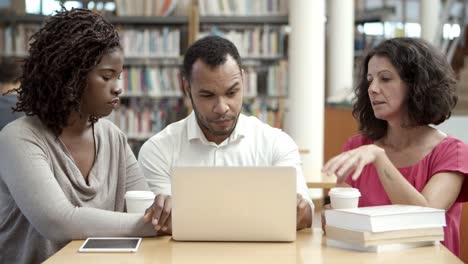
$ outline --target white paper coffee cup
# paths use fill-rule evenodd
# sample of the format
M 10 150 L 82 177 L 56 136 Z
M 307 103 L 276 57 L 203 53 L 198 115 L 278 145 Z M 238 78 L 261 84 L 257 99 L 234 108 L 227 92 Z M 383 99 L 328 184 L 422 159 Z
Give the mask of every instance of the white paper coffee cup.
M 153 203 L 155 196 L 154 192 L 148 191 L 129 191 L 125 193 L 125 197 L 127 212 L 130 213 L 145 213 L 146 209 L 148 209 Z
M 329 193 L 329 194 L 331 201 L 331 207 L 334 209 L 338 209 L 357 208 L 358 206 L 359 198 L 361 195 L 359 190 L 355 188 L 336 187 L 338 188 L 332 188 Z

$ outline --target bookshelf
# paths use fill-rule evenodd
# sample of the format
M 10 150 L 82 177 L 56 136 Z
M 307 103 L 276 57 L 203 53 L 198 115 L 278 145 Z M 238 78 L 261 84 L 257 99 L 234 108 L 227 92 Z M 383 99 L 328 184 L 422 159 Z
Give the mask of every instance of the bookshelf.
M 135 154 L 146 140 L 169 124 L 186 117 L 190 110 L 181 88 L 180 70 L 184 52 L 190 43 L 204 35 L 217 33 L 231 39 L 240 50 L 246 73 L 246 87 L 243 111 L 247 114 L 256 116 L 273 126 L 282 128 L 287 104 L 288 62 L 287 53 L 288 23 L 287 0 L 233 1 L 220 0 L 210 2 L 237 4 L 255 3 L 256 7 L 252 6 L 239 13 L 233 9 L 228 12 L 211 9 L 209 13 L 201 14 L 200 4 L 205 4 L 209 1 L 178 0 L 178 4 L 186 7 L 174 6 L 174 16 L 154 16 L 145 11 L 145 7 L 152 5 L 152 1 L 140 0 L 133 4 L 142 5 L 135 10 L 125 10 L 125 5 L 132 1 L 115 1 L 116 7 L 115 14 L 104 14 L 118 29 L 124 49 L 125 62 L 120 85 L 123 89 L 120 107 L 108 117 L 112 121 L 126 134 Z M 39 29 L 47 16 L 27 14 L 19 15 L 8 14 L 0 16 L 0 56 L 25 57 L 27 50 L 27 41 L 32 34 Z
M 116 27 L 119 32 L 125 56 L 125 62 L 120 85 L 123 89 L 121 104 L 117 110 L 107 117 L 121 128 L 126 135 L 133 150 L 137 154 L 142 143 L 169 124 L 185 117 L 189 113 L 180 88 L 180 68 L 182 60 L 182 51 L 188 47 L 188 16 L 138 16 L 134 15 L 118 16 L 110 14 L 104 14 Z M 18 15 L 12 13 L 0 16 L 0 56 L 22 59 L 27 55 L 27 43 L 30 36 L 40 28 L 48 16 L 28 14 Z
M 125 133 L 134 152 L 138 154 L 140 147 L 145 141 L 171 123 L 186 117 L 189 111 L 183 97 L 181 82 L 180 67 L 182 63 L 183 52 L 188 46 L 188 33 L 189 21 L 188 16 L 144 16 L 125 15 L 112 17 L 109 20 L 116 25 L 118 29 L 125 56 L 125 63 L 120 82 L 120 86 L 123 90 L 121 97 L 121 106 L 107 118 L 112 121 Z
M 40 28 L 40 24 L 45 20 L 45 16 L 35 15 L 17 15 L 12 14 L 8 15 L 0 15 L 0 56 L 5 57 L 10 57 L 21 58 L 27 55 L 27 39 L 35 32 Z
M 288 15 L 269 15 L 271 16 L 263 15 L 257 16 L 204 16 L 200 17 L 200 23 L 211 24 L 231 24 L 229 25 L 238 24 L 243 25 L 247 24 L 251 25 L 254 24 L 261 25 L 265 24 L 272 25 L 283 25 L 288 24 Z

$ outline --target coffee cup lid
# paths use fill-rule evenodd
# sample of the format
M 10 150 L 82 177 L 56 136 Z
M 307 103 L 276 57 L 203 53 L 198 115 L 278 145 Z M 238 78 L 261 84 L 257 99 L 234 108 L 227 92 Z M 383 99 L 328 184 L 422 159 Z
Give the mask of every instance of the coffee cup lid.
M 125 195 L 125 198 L 140 199 L 152 199 L 156 196 L 155 195 L 153 192 L 149 191 L 127 191 Z
M 350 197 L 348 198 L 360 197 L 361 195 L 360 191 L 359 190 L 355 188 L 341 187 L 335 187 L 337 188 L 332 188 L 329 193 L 330 196 L 341 197 L 345 198 Z

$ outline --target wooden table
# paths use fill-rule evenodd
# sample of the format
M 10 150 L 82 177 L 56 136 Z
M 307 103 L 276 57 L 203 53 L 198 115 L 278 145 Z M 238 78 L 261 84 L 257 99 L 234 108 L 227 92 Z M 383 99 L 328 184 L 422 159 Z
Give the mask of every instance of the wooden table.
M 306 176 L 305 180 L 308 188 L 313 188 L 330 189 L 336 186 L 336 176 L 328 176 L 322 173 L 319 179 L 315 179 Z
M 315 207 L 315 211 L 319 213 L 322 209 L 323 211 L 324 201 L 325 197 L 327 197 L 330 190 L 330 189 L 335 187 L 336 185 L 336 179 L 337 179 L 335 175 L 329 176 L 323 173 L 322 172 L 320 176 L 317 180 L 317 177 L 310 177 L 315 173 L 308 171 L 310 172 L 304 172 L 304 175 L 306 183 L 308 188 L 311 188 L 322 189 L 323 191 L 321 198 L 314 198 L 313 200 Z
M 184 263 L 201 263 L 205 264 L 216 263 L 266 263 L 270 264 L 279 263 L 345 263 L 349 264 L 354 263 L 463 263 L 443 246 L 434 246 L 409 249 L 397 252 L 381 253 L 372 253 L 352 251 L 328 247 L 322 243 L 322 231 L 318 229 L 307 229 L 298 232 L 296 241 L 292 243 L 263 243 L 241 242 L 177 242 L 168 236 L 162 237 L 144 238 L 138 253 L 78 253 L 77 250 L 84 241 L 73 241 L 46 261 L 45 263 L 110 263 L 114 264 L 119 263 L 171 263 L 175 264 Z

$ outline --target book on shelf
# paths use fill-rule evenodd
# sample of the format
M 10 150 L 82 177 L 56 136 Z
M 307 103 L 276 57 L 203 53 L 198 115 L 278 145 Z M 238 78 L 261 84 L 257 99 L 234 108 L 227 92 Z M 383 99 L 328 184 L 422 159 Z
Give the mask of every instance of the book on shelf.
M 119 30 L 122 45 L 124 48 L 124 53 L 126 57 L 139 58 L 166 58 L 170 57 L 177 58 L 180 56 L 180 29 L 167 27 L 147 27 L 143 28 L 139 27 L 131 28 L 133 27 L 124 27 Z
M 441 241 L 444 237 L 443 227 L 413 229 L 379 232 L 357 231 L 339 228 L 331 226 L 326 226 L 326 236 L 327 238 L 352 244 L 364 247 L 386 244 L 393 244 L 414 242 L 435 241 Z
M 122 96 L 144 96 L 156 98 L 169 97 L 180 97 L 183 95 L 181 85 L 180 69 L 176 67 L 153 67 L 147 66 L 143 67 L 135 66 L 130 67 L 124 67 L 121 78 L 119 81 L 119 85 L 123 88 Z
M 358 208 L 326 210 L 325 215 L 327 225 L 340 228 L 361 231 L 379 232 L 419 228 L 439 227 L 446 226 L 445 211 L 440 209 L 409 205 L 384 205 L 382 206 L 362 207 Z
M 244 68 L 244 88 L 245 86 L 244 95 L 246 97 L 256 97 L 258 93 L 258 88 L 257 83 L 258 78 L 257 71 L 252 67 L 246 67 L 248 68 Z
M 189 2 L 186 0 L 115 0 L 117 15 L 122 16 L 168 16 L 175 13 L 177 15 L 187 15 Z
M 288 77 L 288 62 L 285 60 L 280 60 L 277 65 L 273 65 L 268 67 L 267 76 L 266 90 L 267 90 L 266 94 L 272 96 L 285 96 L 287 95 Z
M 283 42 L 285 38 L 285 32 L 283 31 L 281 26 L 271 26 L 267 24 L 262 26 L 243 26 L 242 28 L 234 29 L 229 29 L 222 27 L 214 26 L 204 27 L 205 29 L 197 36 L 200 38 L 210 35 L 217 35 L 228 39 L 236 45 L 242 58 L 246 59 L 251 58 L 268 59 L 281 58 L 285 55 Z
M 378 253 L 387 252 L 392 252 L 419 247 L 439 245 L 439 241 L 433 241 L 411 242 L 400 243 L 388 244 L 384 244 L 366 247 L 353 244 L 337 240 L 326 238 L 326 244 L 327 246 L 340 248 L 368 252 L 374 252 Z
M 12 56 L 13 54 L 13 39 L 12 26 L 0 26 L 0 55 L 7 56 Z
M 241 16 L 264 15 L 286 15 L 288 12 L 288 0 L 219 0 L 199 0 L 199 5 L 200 15 L 205 16 Z
M 245 79 L 245 87 L 244 96 L 249 97 L 255 97 L 259 95 L 265 96 L 276 97 L 284 97 L 288 94 L 287 90 L 288 84 L 288 64 L 286 60 L 280 60 L 274 64 L 270 65 L 250 66 L 245 67 L 244 75 Z
M 244 100 L 243 109 L 243 113 L 247 115 L 251 115 L 256 117 L 263 122 L 277 128 L 282 128 L 284 121 L 284 114 L 285 110 L 284 99 L 280 98 L 271 98 L 257 97 L 255 98 L 249 98 Z
M 27 55 L 29 47 L 30 41 L 31 36 L 40 29 L 40 24 L 23 24 L 22 23 L 14 25 L 0 25 L 0 55 L 7 56 L 17 56 L 22 57 Z
M 22 0 L 11 0 L 7 1 L 0 1 L 0 13 L 8 13 L 21 14 L 21 15 L 25 14 L 26 6 L 26 1 Z
M 159 102 L 149 102 L 143 98 L 130 98 L 128 102 L 122 102 L 118 109 L 114 111 L 106 118 L 110 120 L 120 128 L 131 139 L 143 139 L 160 131 L 169 124 L 179 120 L 187 116 L 188 110 L 184 103 L 182 98 L 161 99 Z

